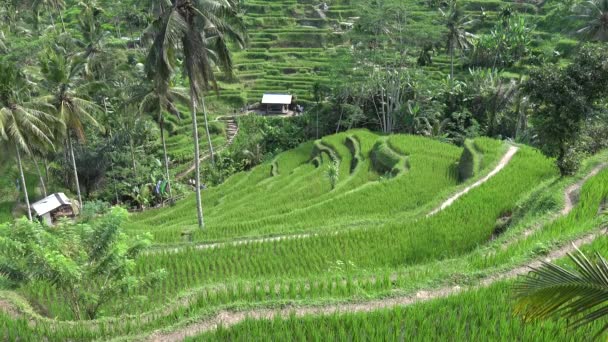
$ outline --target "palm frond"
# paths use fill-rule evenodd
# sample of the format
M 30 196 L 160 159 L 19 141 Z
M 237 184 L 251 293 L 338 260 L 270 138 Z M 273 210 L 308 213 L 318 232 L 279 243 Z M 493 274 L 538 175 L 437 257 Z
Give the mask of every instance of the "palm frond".
M 592 262 L 579 250 L 574 254 L 568 254 L 574 265 L 572 269 L 563 267 L 550 263 L 543 263 L 542 267 L 534 269 L 513 287 L 518 300 L 515 307 L 515 313 L 522 315 L 525 320 L 544 319 L 555 316 L 559 316 L 564 318 L 575 319 L 569 324 L 573 327 L 579 327 L 594 322 L 598 319 L 608 317 L 608 264 L 605 259 L 598 254 L 596 262 Z M 608 323 L 606 323 L 598 334 L 602 333 L 608 329 Z

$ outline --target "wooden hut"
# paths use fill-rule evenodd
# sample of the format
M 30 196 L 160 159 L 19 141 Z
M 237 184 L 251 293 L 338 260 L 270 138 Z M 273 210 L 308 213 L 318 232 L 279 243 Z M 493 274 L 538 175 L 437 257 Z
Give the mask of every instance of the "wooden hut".
M 60 218 L 64 217 L 73 218 L 75 215 L 71 200 L 63 193 L 56 193 L 34 203 L 32 207 L 38 217 L 49 226 L 52 226 Z
M 291 104 L 292 104 L 293 96 L 288 94 L 264 94 L 261 102 L 262 106 L 262 110 L 264 110 L 266 114 L 288 114 Z

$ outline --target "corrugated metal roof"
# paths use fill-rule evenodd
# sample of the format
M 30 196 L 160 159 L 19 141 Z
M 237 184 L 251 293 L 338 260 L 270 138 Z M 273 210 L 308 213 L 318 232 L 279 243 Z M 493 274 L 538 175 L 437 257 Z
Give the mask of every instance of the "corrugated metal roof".
M 288 94 L 265 94 L 264 93 L 263 98 L 261 103 L 264 104 L 291 104 L 293 96 Z
M 38 216 L 41 216 L 58 208 L 64 205 L 71 205 L 70 199 L 63 193 L 55 193 L 33 204 L 32 207 L 35 211 Z

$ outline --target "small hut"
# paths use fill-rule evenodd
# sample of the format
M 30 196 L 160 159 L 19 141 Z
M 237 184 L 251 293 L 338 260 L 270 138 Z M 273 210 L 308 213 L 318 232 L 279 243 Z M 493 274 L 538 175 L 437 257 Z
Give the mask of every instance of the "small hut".
M 32 207 L 38 217 L 40 217 L 47 225 L 52 226 L 60 218 L 65 217 L 72 218 L 76 216 L 70 199 L 63 193 L 55 193 L 33 204 Z
M 293 96 L 288 94 L 264 94 L 261 102 L 263 111 L 264 109 L 266 114 L 289 114 L 289 108 L 292 104 Z

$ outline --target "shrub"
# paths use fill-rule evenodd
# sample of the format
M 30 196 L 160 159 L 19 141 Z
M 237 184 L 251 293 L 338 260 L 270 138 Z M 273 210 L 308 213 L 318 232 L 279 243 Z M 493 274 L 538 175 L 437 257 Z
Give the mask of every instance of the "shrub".
M 460 181 L 464 181 L 470 178 L 475 176 L 479 171 L 481 167 L 481 157 L 475 148 L 472 140 L 466 140 L 464 143 L 464 150 L 461 156 L 458 166 L 458 172 Z
M 49 283 L 53 285 L 59 297 L 67 303 L 76 319 L 94 319 L 105 304 L 119 297 L 127 297 L 140 289 L 151 286 L 164 275 L 164 270 L 149 273 L 143 276 L 135 276 L 135 258 L 150 244 L 147 238 L 130 238 L 122 232 L 121 226 L 128 214 L 125 209 L 115 208 L 107 215 L 90 225 L 64 221 L 57 227 L 47 227 L 39 223 L 21 219 L 9 225 L 0 226 L 0 275 L 17 285 L 40 281 Z
M 560 170 L 561 174 L 565 176 L 569 176 L 574 175 L 580 166 L 583 154 L 575 148 L 571 147 L 566 150 L 566 151 L 557 161 L 557 165 Z
M 328 168 L 326 173 L 331 185 L 332 190 L 333 188 L 334 190 L 339 180 L 340 163 L 338 160 L 334 160 L 334 161 L 328 164 Z

